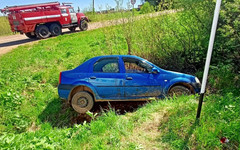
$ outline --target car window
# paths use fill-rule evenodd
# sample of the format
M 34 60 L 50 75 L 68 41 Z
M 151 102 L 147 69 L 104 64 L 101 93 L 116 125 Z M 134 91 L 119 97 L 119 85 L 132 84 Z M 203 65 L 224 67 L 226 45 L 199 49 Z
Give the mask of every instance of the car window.
M 145 62 L 143 62 L 140 60 L 132 58 L 123 58 L 125 69 L 126 73 L 150 73 L 152 68 L 153 67 Z
M 101 59 L 96 62 L 93 67 L 93 72 L 106 73 L 119 73 L 119 69 L 118 60 L 117 58 L 104 58 L 106 59 Z

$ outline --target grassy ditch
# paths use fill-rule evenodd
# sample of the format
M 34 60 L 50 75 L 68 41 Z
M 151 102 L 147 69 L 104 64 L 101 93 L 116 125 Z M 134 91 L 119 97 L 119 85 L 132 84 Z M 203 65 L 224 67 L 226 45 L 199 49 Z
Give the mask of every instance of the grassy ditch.
M 0 146 L 4 149 L 10 148 L 23 149 L 66 149 L 121 149 L 204 149 L 238 149 L 239 145 L 239 139 L 240 123 L 239 116 L 240 110 L 239 103 L 240 97 L 235 97 L 231 94 L 224 96 L 214 95 L 206 97 L 200 122 L 196 122 L 195 119 L 197 104 L 197 97 L 192 96 L 186 97 L 175 98 L 162 101 L 154 101 L 139 109 L 135 112 L 122 115 L 118 115 L 116 110 L 111 110 L 101 113 L 101 116 L 96 118 L 89 124 L 85 122 L 81 125 L 75 125 L 71 127 L 63 127 L 61 128 L 52 126 L 49 121 L 37 125 L 33 124 L 27 131 L 20 134 L 6 133 L 2 133 Z M 221 144 L 220 139 L 222 137 L 227 137 L 230 141 L 229 143 Z

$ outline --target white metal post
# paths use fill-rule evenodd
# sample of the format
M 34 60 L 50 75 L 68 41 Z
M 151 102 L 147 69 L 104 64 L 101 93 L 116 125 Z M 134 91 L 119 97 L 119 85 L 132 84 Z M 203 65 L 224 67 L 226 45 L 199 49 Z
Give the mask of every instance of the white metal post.
M 211 58 L 213 47 L 215 37 L 217 26 L 219 14 L 220 12 L 221 0 L 217 0 L 215 8 L 214 16 L 212 26 L 210 38 L 209 43 L 207 55 L 206 59 L 204 72 L 203 76 L 201 89 L 200 94 L 199 103 L 197 113 L 197 119 L 201 117 L 200 116 L 202 105 L 204 95 L 206 86 L 207 80 L 209 69 Z

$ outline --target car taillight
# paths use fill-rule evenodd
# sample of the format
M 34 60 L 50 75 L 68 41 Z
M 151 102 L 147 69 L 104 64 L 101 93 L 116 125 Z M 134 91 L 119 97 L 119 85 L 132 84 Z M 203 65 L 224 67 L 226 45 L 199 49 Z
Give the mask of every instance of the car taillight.
M 59 77 L 59 84 L 61 84 L 61 80 L 62 72 L 60 72 Z

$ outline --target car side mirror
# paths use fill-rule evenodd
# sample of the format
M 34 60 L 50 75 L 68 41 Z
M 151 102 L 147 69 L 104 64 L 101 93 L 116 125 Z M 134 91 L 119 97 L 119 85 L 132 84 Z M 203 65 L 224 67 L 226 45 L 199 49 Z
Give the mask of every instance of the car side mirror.
M 154 67 L 154 69 L 153 67 L 151 73 L 156 74 L 160 73 L 159 72 L 159 70 L 158 69 Z

